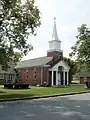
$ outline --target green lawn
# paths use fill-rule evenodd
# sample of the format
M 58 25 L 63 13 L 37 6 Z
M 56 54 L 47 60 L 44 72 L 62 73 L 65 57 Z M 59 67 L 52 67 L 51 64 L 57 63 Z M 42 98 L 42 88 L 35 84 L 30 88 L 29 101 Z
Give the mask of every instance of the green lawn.
M 48 87 L 31 87 L 31 89 L 17 89 L 19 90 L 11 89 L 4 89 L 3 86 L 0 86 L 0 99 L 13 98 L 29 97 L 36 96 L 48 95 L 57 94 L 68 93 L 73 92 L 86 91 L 89 89 L 85 89 L 84 86 L 84 85 L 77 84 L 75 85 L 71 85 L 67 87 L 63 88 L 58 87 L 60 88 Z

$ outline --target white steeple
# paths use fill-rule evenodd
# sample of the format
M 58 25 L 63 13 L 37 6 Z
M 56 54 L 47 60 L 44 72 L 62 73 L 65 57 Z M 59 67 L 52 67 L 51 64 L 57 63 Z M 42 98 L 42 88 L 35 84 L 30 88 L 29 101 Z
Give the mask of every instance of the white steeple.
M 56 18 L 54 16 L 54 25 L 53 29 L 52 40 L 59 40 L 57 33 L 56 22 Z
M 58 37 L 57 33 L 56 24 L 56 18 L 54 18 L 54 25 L 53 30 L 52 39 L 53 40 L 49 41 L 49 51 L 61 51 L 61 42 Z

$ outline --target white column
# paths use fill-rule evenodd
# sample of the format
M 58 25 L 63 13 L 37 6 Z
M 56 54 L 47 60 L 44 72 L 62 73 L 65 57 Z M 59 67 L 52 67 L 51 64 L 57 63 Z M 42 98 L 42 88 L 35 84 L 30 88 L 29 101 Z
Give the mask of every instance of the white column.
M 52 87 L 53 85 L 53 70 L 52 72 Z
M 63 71 L 63 85 L 65 85 L 65 71 Z
M 70 72 L 67 72 L 67 85 L 69 85 L 68 73 Z
M 56 85 L 58 85 L 58 72 L 56 70 Z

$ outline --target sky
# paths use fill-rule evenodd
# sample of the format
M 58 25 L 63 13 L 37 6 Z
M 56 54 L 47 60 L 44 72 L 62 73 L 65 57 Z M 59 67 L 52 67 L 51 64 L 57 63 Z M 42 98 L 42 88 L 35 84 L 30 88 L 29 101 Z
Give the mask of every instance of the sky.
M 29 54 L 22 59 L 23 60 L 30 59 L 45 56 L 47 55 L 47 50 L 49 50 L 49 46 L 48 41 L 52 40 L 53 24 L 54 21 L 53 18 L 56 17 L 56 21 L 57 29 L 58 36 L 61 42 L 61 49 L 63 50 L 63 54 L 65 57 L 69 57 L 69 53 L 71 52 L 71 47 L 75 44 L 76 40 L 77 31 L 77 27 L 80 27 L 81 24 L 87 24 L 88 27 L 90 27 L 90 0 L 36 0 L 36 4 L 38 7 L 41 13 L 41 25 L 37 30 L 37 35 L 35 36 L 29 36 L 28 41 L 29 44 L 32 44 L 34 49 L 28 53 Z

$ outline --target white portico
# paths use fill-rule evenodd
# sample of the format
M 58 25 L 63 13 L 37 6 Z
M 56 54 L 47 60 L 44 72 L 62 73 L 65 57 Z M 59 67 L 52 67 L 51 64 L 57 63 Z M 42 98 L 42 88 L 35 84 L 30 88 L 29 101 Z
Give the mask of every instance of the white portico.
M 67 63 L 63 61 L 59 61 L 58 63 L 48 70 L 51 72 L 51 84 L 52 86 L 57 85 L 68 85 L 69 83 L 69 70 L 70 68 Z

